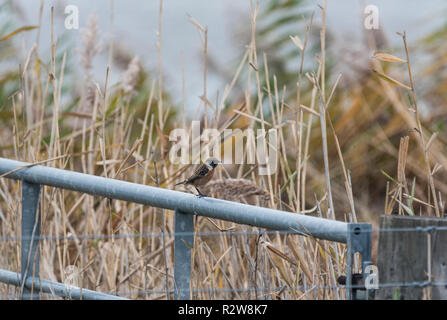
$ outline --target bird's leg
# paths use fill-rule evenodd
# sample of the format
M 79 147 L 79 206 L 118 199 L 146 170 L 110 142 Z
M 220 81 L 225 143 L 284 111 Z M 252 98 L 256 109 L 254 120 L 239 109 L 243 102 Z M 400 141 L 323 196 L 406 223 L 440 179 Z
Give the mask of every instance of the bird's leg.
M 198 195 L 196 195 L 200 198 L 205 197 L 207 197 L 207 196 L 201 193 L 199 189 L 195 186 L 194 186 L 198 193 Z

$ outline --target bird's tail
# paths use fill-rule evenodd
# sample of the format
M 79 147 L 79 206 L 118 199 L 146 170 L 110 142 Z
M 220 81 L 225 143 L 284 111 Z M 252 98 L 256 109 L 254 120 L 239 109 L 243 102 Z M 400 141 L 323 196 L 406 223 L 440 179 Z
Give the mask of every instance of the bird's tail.
M 180 184 L 185 184 L 186 182 L 186 180 L 182 181 L 178 183 L 177 183 L 173 186 L 182 185 Z

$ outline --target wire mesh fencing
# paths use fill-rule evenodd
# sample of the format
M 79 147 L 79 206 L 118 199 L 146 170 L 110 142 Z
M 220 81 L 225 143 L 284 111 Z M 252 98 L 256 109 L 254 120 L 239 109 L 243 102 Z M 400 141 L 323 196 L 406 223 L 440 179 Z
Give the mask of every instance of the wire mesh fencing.
M 252 230 L 249 226 L 246 230 L 234 231 L 210 231 L 190 233 L 163 233 L 159 232 L 143 234 L 40 236 L 34 240 L 39 240 L 40 262 L 40 277 L 63 283 L 68 288 L 72 286 L 87 288 L 109 294 L 134 299 L 173 299 L 176 289 L 174 278 L 174 237 L 194 236 L 192 259 L 191 286 L 191 299 L 297 299 L 303 294 L 320 290 L 330 297 L 332 291 L 337 290 L 344 296 L 343 287 L 324 285 L 325 281 L 330 281 L 328 275 L 318 275 L 318 278 L 325 278 L 320 287 L 311 284 L 314 280 L 306 279 L 305 271 L 312 278 L 311 266 L 300 262 L 288 249 L 289 243 L 310 253 L 309 248 L 315 250 L 311 240 L 283 232 Z M 8 236 L 0 238 L 3 247 L 9 251 L 20 252 L 21 236 Z M 9 294 L 3 294 L 3 298 L 16 299 L 21 297 L 20 287 L 9 287 Z M 15 270 L 13 265 L 1 265 L 1 269 Z M 298 259 L 311 259 L 309 254 L 301 254 Z M 345 245 L 339 244 L 342 257 L 344 257 Z M 53 295 L 44 294 L 40 298 L 49 298 Z M 83 261 L 80 252 L 87 256 Z M 318 293 L 313 293 L 314 298 L 318 298 Z M 320 245 L 328 247 L 329 243 Z
M 191 299 L 248 299 L 252 300 L 291 299 L 335 299 L 337 294 L 340 300 L 346 297 L 345 287 L 337 281 L 340 275 L 346 274 L 346 245 L 294 234 L 284 231 L 271 231 L 248 227 L 230 231 L 200 231 L 192 233 L 159 232 L 140 234 L 91 235 L 41 235 L 34 240 L 39 240 L 41 265 L 41 279 L 51 279 L 62 283 L 68 292 L 74 288 L 87 288 L 109 295 L 132 299 L 173 299 L 176 291 L 173 262 L 174 252 L 173 244 L 175 237 L 194 236 L 191 281 Z M 377 274 L 378 284 L 372 291 L 390 288 L 397 292 L 406 288 L 416 288 L 427 290 L 445 289 L 447 282 L 440 279 L 424 277 L 418 281 L 398 282 L 382 282 Z M 441 226 L 427 227 L 375 229 L 371 232 L 378 238 L 381 233 L 402 233 L 410 235 L 446 233 L 447 227 Z M 23 298 L 19 286 L 9 286 L 1 284 L 1 299 L 14 299 Z M 1 236 L 0 241 L 3 248 L 8 247 L 20 253 L 20 244 L 23 238 L 19 236 Z M 86 256 L 91 257 L 81 264 L 78 256 L 66 258 L 65 266 L 60 260 L 64 251 L 68 252 L 76 247 L 87 252 Z M 138 259 L 132 259 L 124 250 L 137 245 L 144 242 Z M 354 282 L 351 287 L 355 290 L 365 290 L 365 281 Z M 40 292 L 39 299 L 50 299 L 57 298 L 57 294 Z M 335 283 L 330 273 L 331 267 L 325 268 L 324 264 L 331 261 L 334 271 Z M 354 275 L 361 272 L 361 268 L 357 262 L 353 270 Z M 335 249 L 339 249 L 339 264 L 335 259 Z M 2 265 L 0 269 L 13 269 L 11 265 Z M 150 251 L 151 241 L 159 243 Z M 116 270 L 110 270 L 115 262 Z M 76 298 L 75 293 L 67 298 Z M 411 268 L 410 264 L 401 268 Z M 312 257 L 315 262 L 311 265 Z

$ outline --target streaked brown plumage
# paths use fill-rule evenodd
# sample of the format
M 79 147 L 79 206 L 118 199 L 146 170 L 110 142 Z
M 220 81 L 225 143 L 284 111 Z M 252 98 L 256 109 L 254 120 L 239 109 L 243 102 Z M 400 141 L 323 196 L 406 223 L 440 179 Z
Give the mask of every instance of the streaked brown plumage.
M 220 161 L 215 158 L 208 158 L 204 163 L 198 166 L 191 177 L 174 185 L 176 186 L 181 184 L 190 185 L 194 186 L 198 193 L 198 197 L 204 197 L 205 195 L 201 193 L 198 187 L 204 185 L 209 182 L 213 178 L 214 170 L 220 162 Z

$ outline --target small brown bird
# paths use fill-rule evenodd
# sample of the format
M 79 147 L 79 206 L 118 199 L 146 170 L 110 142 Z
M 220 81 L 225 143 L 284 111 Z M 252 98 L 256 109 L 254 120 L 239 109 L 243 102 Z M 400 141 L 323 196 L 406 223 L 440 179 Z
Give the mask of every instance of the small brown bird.
M 202 194 L 198 188 L 198 186 L 202 186 L 209 182 L 213 176 L 214 170 L 221 161 L 215 158 L 208 158 L 204 163 L 197 167 L 193 175 L 189 178 L 179 183 L 175 184 L 175 186 L 183 184 L 186 185 L 190 185 L 194 186 L 198 193 L 198 197 L 204 197 L 207 195 Z

